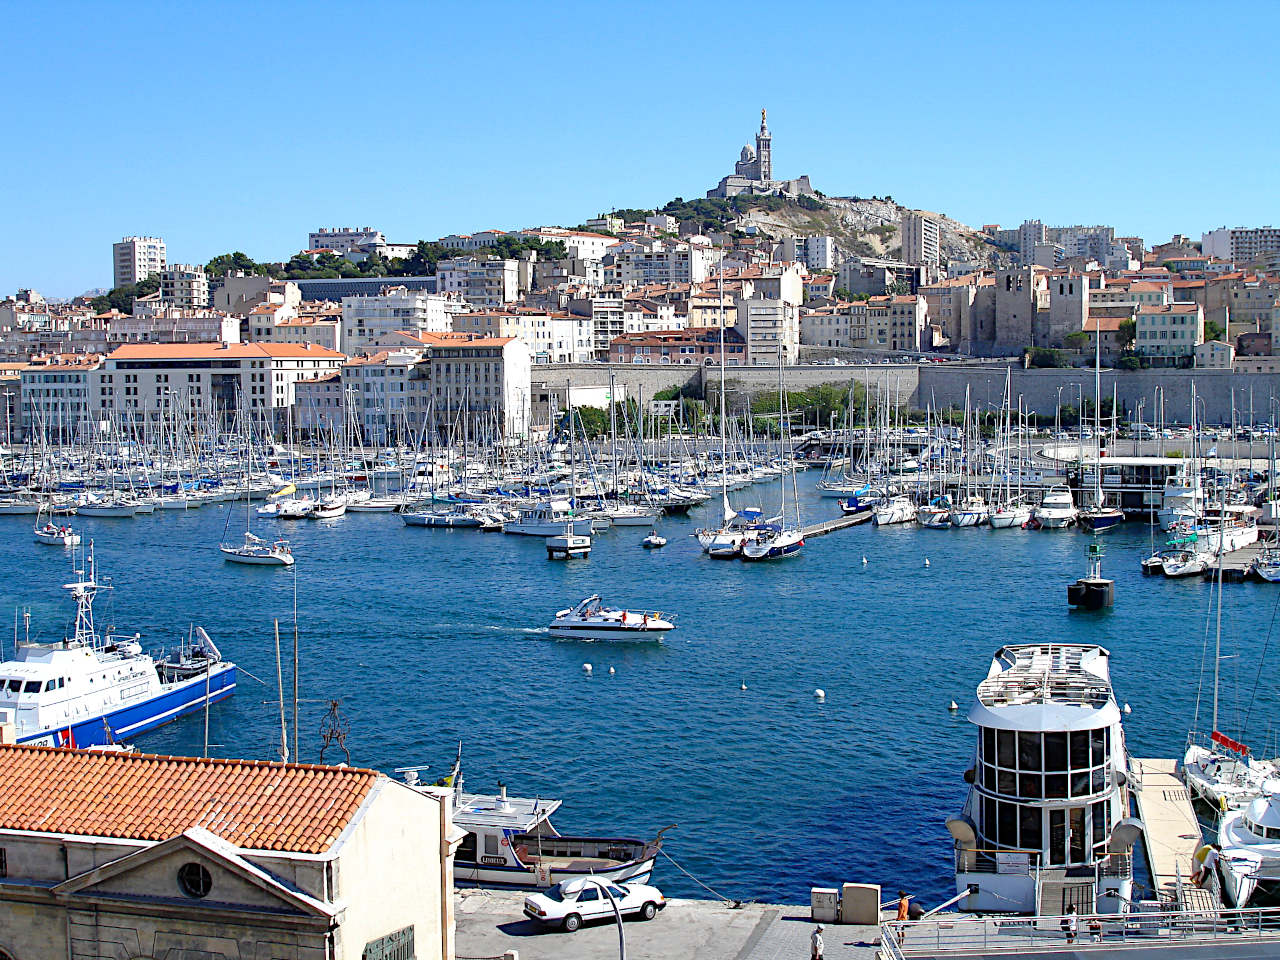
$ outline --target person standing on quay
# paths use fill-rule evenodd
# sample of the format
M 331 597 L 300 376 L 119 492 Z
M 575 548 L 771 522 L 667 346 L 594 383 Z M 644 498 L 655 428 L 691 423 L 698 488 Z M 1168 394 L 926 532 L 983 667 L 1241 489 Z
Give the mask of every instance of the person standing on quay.
M 818 925 L 811 934 L 811 960 L 824 960 L 824 943 L 822 935 L 823 928 L 822 925 Z
M 910 899 L 905 890 L 899 890 L 899 901 L 897 907 L 896 922 L 899 924 L 898 929 L 898 940 L 900 946 L 905 938 L 905 927 L 902 925 L 910 919 Z

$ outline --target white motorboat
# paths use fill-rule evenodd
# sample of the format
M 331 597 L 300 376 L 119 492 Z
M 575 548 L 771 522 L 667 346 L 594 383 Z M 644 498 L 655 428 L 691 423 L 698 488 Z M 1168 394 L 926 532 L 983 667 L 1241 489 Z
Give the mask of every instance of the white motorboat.
M 1264 793 L 1251 801 L 1245 808 L 1225 812 L 1219 823 L 1217 840 L 1221 848 L 1219 860 L 1224 896 L 1231 905 L 1237 907 L 1274 906 L 1280 902 L 1280 795 L 1280 780 L 1269 780 L 1264 786 Z
M 562 639 L 618 641 L 645 641 L 660 640 L 663 635 L 675 627 L 668 615 L 649 611 L 633 611 L 603 606 L 599 595 L 591 595 L 574 607 L 559 611 L 548 629 L 550 635 Z
M 105 498 L 90 502 L 81 503 L 78 508 L 78 515 L 83 516 L 105 518 L 126 518 L 133 517 L 137 511 L 136 504 L 130 500 L 122 498 Z
M 620 504 L 606 508 L 605 514 L 614 526 L 624 527 L 651 526 L 662 514 L 661 509 L 633 504 Z
M 40 513 L 40 501 L 32 497 L 18 495 L 0 498 L 0 515 L 31 515 Z
M 394 512 L 402 505 L 402 501 L 391 498 L 379 498 L 370 496 L 365 499 L 348 503 L 347 508 L 349 512 Z
M 483 523 L 481 517 L 466 509 L 458 508 L 450 508 L 441 510 L 422 510 L 401 514 L 404 525 L 452 529 L 463 528 L 480 528 Z
M 1061 529 L 1071 526 L 1076 520 L 1078 513 L 1069 487 L 1062 485 L 1054 485 L 1044 495 L 1041 502 L 1034 510 L 1034 518 L 1040 529 Z
M 168 511 L 175 510 L 185 510 L 196 509 L 204 505 L 205 498 L 183 493 L 159 497 L 155 505 L 156 509 Z
M 220 550 L 227 561 L 250 565 L 292 566 L 295 562 L 288 540 L 269 541 L 258 537 L 246 530 L 241 544 L 229 543 L 220 543 Z
M 585 515 L 575 516 L 569 500 L 547 500 L 520 509 L 518 517 L 504 524 L 504 533 L 544 537 L 551 537 L 564 534 L 567 523 L 571 525 L 573 534 L 588 536 L 591 532 L 591 519 Z
M 79 546 L 82 537 L 66 524 L 57 524 L 49 521 L 44 524 L 35 527 L 33 535 L 35 542 L 43 544 L 67 547 Z
M 1006 645 L 998 650 L 967 717 L 978 728 L 972 766 L 964 775 L 970 786 L 962 813 L 946 822 L 955 843 L 955 875 L 959 909 L 978 912 L 1037 912 L 1048 889 L 1061 890 L 1074 884 L 1086 898 L 1079 906 L 1081 913 L 1117 913 L 1134 897 L 1132 851 L 1143 827 L 1129 816 L 1129 764 L 1120 711 L 1110 683 L 1108 650 L 1092 644 L 1038 642 Z
M 890 498 L 873 509 L 873 523 L 878 526 L 912 522 L 916 519 L 917 507 L 910 497 L 899 495 Z
M 643 546 L 647 549 L 653 549 L 665 547 L 668 542 L 666 538 L 658 534 L 656 530 L 652 530 L 650 534 L 645 537 L 642 542 Z
M 1253 571 L 1258 577 L 1268 582 L 1280 582 L 1280 551 L 1273 547 L 1266 550 L 1254 561 Z

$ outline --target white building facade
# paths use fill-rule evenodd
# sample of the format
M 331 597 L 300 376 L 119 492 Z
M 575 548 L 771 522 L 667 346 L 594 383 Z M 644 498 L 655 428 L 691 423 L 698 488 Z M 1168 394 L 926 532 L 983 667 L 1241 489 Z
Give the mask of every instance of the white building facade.
M 113 245 L 113 287 L 117 288 L 147 279 L 152 274 L 160 274 L 167 265 L 167 249 L 163 239 L 155 237 L 129 236 Z

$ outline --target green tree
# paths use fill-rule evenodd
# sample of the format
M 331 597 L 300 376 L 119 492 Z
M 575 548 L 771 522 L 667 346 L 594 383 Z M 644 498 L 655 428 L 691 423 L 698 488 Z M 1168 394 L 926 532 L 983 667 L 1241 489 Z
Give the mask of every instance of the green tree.
M 1206 319 L 1205 323 L 1204 332 L 1205 340 L 1225 340 L 1226 332 L 1223 326 L 1215 320 Z
M 1137 325 L 1135 319 L 1129 318 L 1120 322 L 1118 329 L 1118 335 L 1119 345 L 1122 350 L 1128 350 L 1134 343 L 1136 339 L 1136 329 Z
M 1047 348 L 1034 347 L 1029 349 L 1030 366 L 1040 368 L 1054 368 L 1068 366 L 1068 362 L 1062 355 L 1061 351 Z
M 113 289 L 106 294 L 93 299 L 92 306 L 96 313 L 104 313 L 113 309 L 132 315 L 133 302 L 136 297 L 144 297 L 156 293 L 160 288 L 159 276 L 153 273 L 144 280 Z
M 1078 351 L 1082 351 L 1089 343 L 1089 337 L 1088 333 L 1082 330 L 1072 332 L 1064 337 L 1064 343 L 1071 349 Z

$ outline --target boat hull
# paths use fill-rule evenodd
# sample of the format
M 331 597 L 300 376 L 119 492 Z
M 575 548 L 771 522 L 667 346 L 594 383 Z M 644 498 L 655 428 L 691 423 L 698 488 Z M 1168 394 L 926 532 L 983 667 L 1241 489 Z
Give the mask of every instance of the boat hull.
M 160 695 L 145 702 L 128 706 L 72 724 L 68 727 L 49 729 L 22 737 L 18 742 L 30 745 L 84 747 L 103 745 L 139 736 L 190 713 L 229 697 L 236 688 L 236 668 L 229 664 L 220 664 L 208 674 L 206 691 L 206 678 L 204 674 L 171 685 Z
M 238 552 L 234 549 L 220 548 L 226 561 L 246 565 L 279 566 L 291 566 L 294 562 L 292 555 L 280 554 L 247 554 Z

